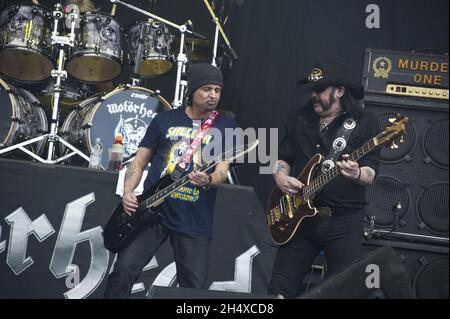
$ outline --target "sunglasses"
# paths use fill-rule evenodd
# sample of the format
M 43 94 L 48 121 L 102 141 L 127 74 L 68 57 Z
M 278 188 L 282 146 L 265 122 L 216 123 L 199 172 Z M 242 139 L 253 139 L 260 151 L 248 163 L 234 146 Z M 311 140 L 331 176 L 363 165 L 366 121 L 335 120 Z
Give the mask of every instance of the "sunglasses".
M 317 86 L 319 87 L 315 87 L 311 90 L 316 93 L 321 93 L 326 90 L 328 86 Z

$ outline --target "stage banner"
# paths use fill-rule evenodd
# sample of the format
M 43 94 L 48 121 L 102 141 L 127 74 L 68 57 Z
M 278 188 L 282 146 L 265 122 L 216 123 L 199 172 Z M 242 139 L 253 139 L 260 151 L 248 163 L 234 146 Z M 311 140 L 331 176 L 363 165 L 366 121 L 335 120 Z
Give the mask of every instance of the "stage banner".
M 102 227 L 121 198 L 115 194 L 118 173 L 74 167 L 45 165 L 26 161 L 0 160 L 0 298 L 102 298 L 108 275 L 112 271 L 115 256 L 103 247 Z M 219 189 L 215 212 L 215 237 L 211 245 L 209 280 L 209 289 L 236 292 L 266 293 L 276 249 L 272 243 L 265 225 L 263 209 L 252 187 L 225 185 Z M 144 298 L 152 285 L 167 287 L 176 286 L 176 270 L 170 245 L 168 240 L 145 268 L 133 289 L 132 298 Z

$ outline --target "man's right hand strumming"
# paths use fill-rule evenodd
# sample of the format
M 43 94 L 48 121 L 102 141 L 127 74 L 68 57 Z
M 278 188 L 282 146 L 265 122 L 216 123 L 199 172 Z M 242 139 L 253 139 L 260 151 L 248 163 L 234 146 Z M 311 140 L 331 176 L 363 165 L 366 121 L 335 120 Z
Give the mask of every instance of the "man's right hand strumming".
M 130 215 L 136 212 L 136 211 L 138 207 L 138 201 L 136 195 L 132 192 L 126 192 L 128 193 L 124 193 L 122 201 L 123 207 L 126 213 Z
M 294 195 L 298 193 L 300 189 L 305 185 L 299 181 L 299 180 L 291 176 L 289 176 L 291 169 L 290 165 L 284 161 L 279 160 L 276 165 L 274 176 L 277 185 L 283 193 L 290 195 Z
M 277 185 L 281 190 L 284 193 L 292 196 L 293 195 L 298 194 L 299 190 L 305 185 L 296 178 L 291 176 L 282 175 L 277 177 L 276 180 Z

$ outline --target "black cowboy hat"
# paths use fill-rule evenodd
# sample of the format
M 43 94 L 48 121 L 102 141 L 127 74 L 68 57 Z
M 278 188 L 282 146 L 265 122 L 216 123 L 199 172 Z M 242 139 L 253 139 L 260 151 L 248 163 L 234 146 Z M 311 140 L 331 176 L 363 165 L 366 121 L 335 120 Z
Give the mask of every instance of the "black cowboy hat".
M 298 80 L 297 85 L 302 93 L 308 93 L 315 88 L 325 88 L 331 86 L 343 86 L 352 94 L 355 99 L 359 100 L 364 97 L 364 89 L 361 83 L 351 78 L 348 68 L 339 62 L 330 60 L 325 60 L 323 61 L 319 61 L 315 63 L 308 77 Z

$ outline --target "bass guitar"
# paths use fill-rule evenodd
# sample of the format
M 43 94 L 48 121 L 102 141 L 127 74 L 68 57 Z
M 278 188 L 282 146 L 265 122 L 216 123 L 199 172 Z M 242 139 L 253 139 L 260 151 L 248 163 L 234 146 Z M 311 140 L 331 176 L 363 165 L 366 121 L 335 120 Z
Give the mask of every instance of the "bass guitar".
M 290 241 L 305 219 L 315 216 L 319 211 L 313 205 L 314 196 L 327 184 L 340 174 L 341 168 L 336 166 L 320 176 L 316 176 L 324 158 L 321 154 L 316 154 L 309 162 L 297 178 L 301 182 L 305 185 L 297 194 L 293 196 L 284 194 L 278 187 L 275 187 L 269 196 L 266 215 L 270 233 L 273 240 L 276 244 L 281 245 L 285 244 Z M 353 161 L 357 161 L 364 156 L 379 146 L 386 144 L 390 144 L 393 148 L 398 147 L 394 141 L 400 137 L 400 142 L 403 143 L 403 135 L 409 118 L 400 116 L 396 119 L 390 119 L 391 125 L 385 128 L 382 132 L 372 139 L 350 154 L 349 160 Z

